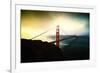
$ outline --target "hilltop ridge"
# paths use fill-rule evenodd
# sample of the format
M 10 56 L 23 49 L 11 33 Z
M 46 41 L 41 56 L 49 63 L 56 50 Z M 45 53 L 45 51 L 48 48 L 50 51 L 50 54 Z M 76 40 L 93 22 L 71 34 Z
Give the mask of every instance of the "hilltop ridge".
M 53 61 L 62 60 L 63 58 L 63 53 L 61 49 L 57 47 L 53 44 L 46 42 L 44 42 L 40 40 L 33 40 L 21 39 L 21 62 L 34 62 L 49 61 Z

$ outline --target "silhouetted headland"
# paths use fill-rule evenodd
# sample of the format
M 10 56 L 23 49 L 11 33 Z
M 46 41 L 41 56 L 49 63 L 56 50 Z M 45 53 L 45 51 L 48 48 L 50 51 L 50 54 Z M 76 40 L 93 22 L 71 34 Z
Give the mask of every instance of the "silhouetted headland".
M 33 40 L 21 39 L 21 61 L 22 63 L 26 62 L 24 63 L 29 62 L 36 62 L 51 61 L 58 61 L 59 59 L 59 61 L 63 59 L 63 53 L 61 49 L 57 47 L 53 44 L 52 43 L 44 42 L 40 40 Z
M 33 62 L 40 62 L 55 61 L 62 61 L 66 60 L 64 61 L 71 60 L 69 61 L 74 60 L 89 60 L 90 58 L 90 53 L 89 40 L 89 36 L 78 36 L 74 39 L 67 39 L 66 41 L 66 39 L 62 41 L 59 41 L 63 44 L 60 45 L 60 48 L 56 47 L 56 45 L 54 43 L 44 42 L 40 40 L 33 40 L 21 39 L 21 61 L 22 63 Z M 66 44 L 68 45 L 65 45 Z

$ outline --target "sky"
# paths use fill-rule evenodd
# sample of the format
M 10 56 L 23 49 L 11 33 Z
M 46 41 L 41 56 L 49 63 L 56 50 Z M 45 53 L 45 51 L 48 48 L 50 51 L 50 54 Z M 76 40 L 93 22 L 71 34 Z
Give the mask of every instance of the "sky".
M 21 38 L 28 39 L 30 39 L 34 38 L 34 40 L 38 40 L 49 41 L 53 40 L 48 36 L 55 36 L 56 34 L 56 26 L 59 25 L 60 33 L 60 35 L 89 35 L 89 13 L 84 13 L 68 12 L 64 12 L 48 11 L 43 11 L 27 10 L 21 10 L 21 24 L 20 22 L 21 28 Z M 35 36 L 37 36 L 41 34 L 41 33 L 45 33 L 44 34 L 38 37 Z

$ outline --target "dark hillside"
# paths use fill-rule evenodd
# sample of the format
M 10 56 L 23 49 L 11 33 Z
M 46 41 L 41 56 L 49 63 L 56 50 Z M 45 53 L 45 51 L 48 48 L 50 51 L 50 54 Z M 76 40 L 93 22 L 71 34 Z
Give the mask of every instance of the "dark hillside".
M 63 52 L 59 49 L 61 48 L 58 48 L 53 44 L 47 42 L 43 42 L 40 40 L 31 40 L 21 39 L 21 60 L 22 64 L 24 62 L 34 62 L 49 61 L 53 61 L 62 60 L 63 58 Z

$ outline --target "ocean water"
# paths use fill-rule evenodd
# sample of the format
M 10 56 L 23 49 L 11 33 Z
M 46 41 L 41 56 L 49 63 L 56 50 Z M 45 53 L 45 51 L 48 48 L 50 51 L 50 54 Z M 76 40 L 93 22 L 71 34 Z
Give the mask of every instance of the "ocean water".
M 64 54 L 64 60 L 89 60 L 90 54 L 89 40 L 89 35 L 86 35 L 82 36 L 75 36 L 71 38 L 62 40 L 61 42 L 60 40 L 60 47 L 62 50 Z M 62 36 L 62 38 L 66 38 L 66 36 Z

